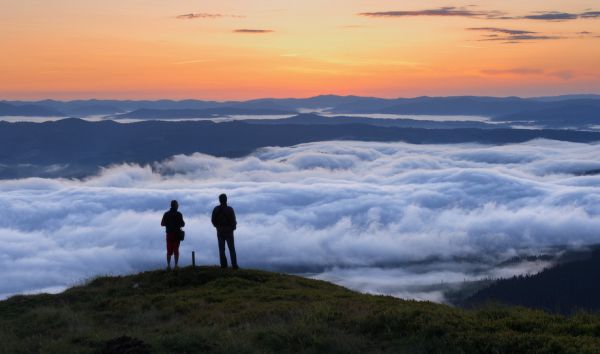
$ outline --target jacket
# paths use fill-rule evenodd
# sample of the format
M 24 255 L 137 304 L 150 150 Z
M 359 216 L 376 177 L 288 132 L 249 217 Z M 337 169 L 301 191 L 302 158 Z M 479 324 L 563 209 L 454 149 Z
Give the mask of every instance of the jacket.
M 166 212 L 165 212 L 161 221 L 161 226 L 166 226 L 166 233 L 179 233 L 180 229 L 185 226 L 185 221 L 184 223 L 183 217 L 181 213 L 172 209 Z
M 217 230 L 217 234 L 227 234 L 232 233 L 236 229 L 237 223 L 235 213 L 232 207 L 225 205 L 217 205 L 213 210 L 212 214 L 211 221 L 213 225 Z

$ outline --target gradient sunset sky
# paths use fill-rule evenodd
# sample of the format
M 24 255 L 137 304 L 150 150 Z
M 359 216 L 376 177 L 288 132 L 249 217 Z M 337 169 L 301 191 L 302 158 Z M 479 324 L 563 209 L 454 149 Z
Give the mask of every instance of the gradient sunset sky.
M 388 97 L 411 97 L 423 95 L 459 95 L 530 96 L 575 93 L 600 93 L 600 0 L 517 0 L 462 1 L 306 0 L 301 1 L 265 0 L 105 0 L 101 1 L 35 0 L 0 0 L 0 99 L 73 99 L 84 98 L 155 99 L 159 98 L 244 99 L 263 97 L 303 97 L 321 94 L 349 94 Z

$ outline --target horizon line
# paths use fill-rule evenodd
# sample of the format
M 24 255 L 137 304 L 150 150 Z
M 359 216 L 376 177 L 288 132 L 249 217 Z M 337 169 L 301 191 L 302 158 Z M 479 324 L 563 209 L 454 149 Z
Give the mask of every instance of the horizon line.
M 186 98 L 99 98 L 91 96 L 86 98 L 60 99 L 52 98 L 27 99 L 23 98 L 12 99 L 0 98 L 0 102 L 30 102 L 53 101 L 62 102 L 85 101 L 172 101 L 176 102 L 185 101 L 209 101 L 222 103 L 229 102 L 245 102 L 259 100 L 277 100 L 296 99 L 298 100 L 329 96 L 345 97 L 369 98 L 390 100 L 401 99 L 412 99 L 429 97 L 430 98 L 470 97 L 508 98 L 519 98 L 523 99 L 570 96 L 600 96 L 600 93 L 584 92 L 586 93 L 568 93 L 549 95 L 540 94 L 536 95 L 476 95 L 472 94 L 452 95 L 429 95 L 407 96 L 400 96 L 388 97 L 368 95 L 346 94 L 348 95 L 327 93 L 307 96 L 285 97 L 272 97 L 268 96 L 245 99 L 237 99 L 233 98 L 229 99 L 193 98 L 192 97 Z

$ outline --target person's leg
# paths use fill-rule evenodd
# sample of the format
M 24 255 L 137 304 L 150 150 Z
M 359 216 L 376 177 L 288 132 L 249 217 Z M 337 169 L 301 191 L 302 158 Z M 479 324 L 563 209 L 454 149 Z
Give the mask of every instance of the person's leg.
M 227 266 L 227 259 L 225 253 L 225 238 L 219 235 L 218 236 L 218 243 L 220 260 L 220 264 L 222 268 L 226 268 Z
M 171 242 L 168 233 L 166 237 L 167 255 L 167 269 L 171 269 L 171 257 L 173 253 L 172 243 Z
M 234 235 L 232 234 L 226 238 L 227 244 L 229 250 L 232 266 L 234 269 L 238 269 L 237 258 L 234 241 Z
M 179 250 L 180 242 L 179 240 L 175 240 L 174 243 L 174 250 L 173 248 L 174 256 L 175 268 L 178 268 L 179 254 Z

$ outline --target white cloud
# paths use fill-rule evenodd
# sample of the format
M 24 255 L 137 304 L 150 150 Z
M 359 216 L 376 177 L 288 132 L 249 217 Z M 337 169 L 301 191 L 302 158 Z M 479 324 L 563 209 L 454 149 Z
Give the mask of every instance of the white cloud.
M 600 242 L 600 176 L 576 176 L 582 172 L 599 169 L 600 145 L 579 144 L 540 140 L 528 143 L 502 146 L 462 145 L 415 145 L 402 143 L 324 142 L 285 148 L 266 148 L 242 159 L 226 159 L 204 155 L 180 156 L 149 166 L 125 165 L 111 167 L 84 181 L 40 178 L 0 181 L 0 266 L 3 270 L 0 281 L 0 296 L 64 287 L 98 274 L 123 274 L 164 266 L 164 232 L 158 224 L 171 199 L 178 199 L 187 224 L 186 241 L 182 244 L 183 262 L 189 264 L 189 253 L 195 249 L 199 263 L 218 264 L 215 235 L 208 218 L 219 193 L 227 192 L 240 220 L 236 241 L 241 266 L 290 271 L 306 271 L 356 289 L 440 301 L 441 293 L 427 285 L 452 280 L 521 273 L 533 267 L 495 268 L 498 262 L 523 253 L 538 253 L 556 245 L 581 246 Z

